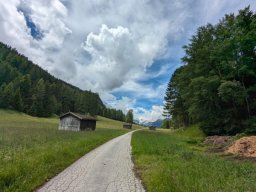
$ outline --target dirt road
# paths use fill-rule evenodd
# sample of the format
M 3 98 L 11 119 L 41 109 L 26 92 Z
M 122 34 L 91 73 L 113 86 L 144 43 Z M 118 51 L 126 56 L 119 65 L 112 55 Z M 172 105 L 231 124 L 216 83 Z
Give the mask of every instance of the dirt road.
M 131 159 L 131 146 L 130 144 L 132 131 L 110 141 L 102 145 L 84 156 L 48 182 L 37 191 L 42 192 L 60 192 L 64 191 L 73 192 L 140 192 L 145 191 L 139 179 L 135 177 L 133 170 L 133 163 Z

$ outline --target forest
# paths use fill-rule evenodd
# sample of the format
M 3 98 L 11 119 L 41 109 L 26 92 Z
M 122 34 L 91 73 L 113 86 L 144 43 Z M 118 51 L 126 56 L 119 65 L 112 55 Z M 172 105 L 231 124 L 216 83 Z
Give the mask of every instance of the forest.
M 70 111 L 82 113 L 88 113 L 92 115 L 100 115 L 117 120 L 124 121 L 125 119 L 125 114 L 120 110 L 108 108 L 103 103 L 98 94 L 90 91 L 82 90 L 61 80 L 56 78 L 41 68 L 37 65 L 32 63 L 28 58 L 20 54 L 14 49 L 0 42 L 0 108 L 16 110 L 22 112 L 24 112 L 33 116 L 44 117 L 48 117 L 56 114 L 58 115 Z
M 184 46 L 185 55 L 182 59 L 183 65 L 174 72 L 168 84 L 165 97 L 164 113 L 167 117 L 171 117 L 171 122 L 174 127 L 185 127 L 189 125 L 198 123 L 204 132 L 208 135 L 213 135 L 217 134 L 224 135 L 232 135 L 245 132 L 249 134 L 256 133 L 256 14 L 251 11 L 249 6 L 244 9 L 239 11 L 237 15 L 231 14 L 227 15 L 215 25 L 209 24 L 205 26 L 198 28 L 196 34 L 192 36 L 188 45 Z

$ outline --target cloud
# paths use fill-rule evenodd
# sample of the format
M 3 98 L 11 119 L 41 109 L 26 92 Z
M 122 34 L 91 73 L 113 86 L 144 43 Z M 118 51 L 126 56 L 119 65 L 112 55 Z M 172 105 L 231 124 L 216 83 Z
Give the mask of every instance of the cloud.
M 1 41 L 16 48 L 18 51 L 26 56 L 31 60 L 38 64 L 45 69 L 52 71 L 54 67 L 59 67 L 60 63 L 55 60 L 57 51 L 61 49 L 66 36 L 70 34 L 71 30 L 67 27 L 63 20 L 67 15 L 67 11 L 60 1 L 56 0 L 48 1 L 13 0 L 8 1 L 0 3 L 0 41 Z M 33 38 L 31 30 L 41 31 L 42 35 L 42 38 Z M 28 26 L 29 23 L 33 25 L 32 26 Z M 31 27 L 35 27 L 32 30 Z
M 160 81 L 156 87 L 159 79 L 165 76 L 168 82 L 170 75 L 170 69 L 180 66 L 179 59 L 184 53 L 181 47 L 185 44 L 198 27 L 209 22 L 215 23 L 227 13 L 234 12 L 250 4 L 252 9 L 256 9 L 256 2 L 251 0 L 238 1 L 216 0 L 194 0 L 190 1 L 182 0 L 160 0 L 156 1 L 150 0 L 126 0 L 122 1 L 116 0 L 109 1 L 101 0 L 90 1 L 86 0 L 47 0 L 43 1 L 35 0 L 9 0 L 0 2 L 0 41 L 10 45 L 39 65 L 57 77 L 69 82 L 81 88 L 99 92 L 105 103 L 123 110 L 130 108 L 136 109 L 140 100 L 156 100 L 161 105 L 167 82 Z M 147 106 L 143 114 L 150 117 L 151 112 L 146 109 L 159 112 L 159 108 Z M 176 62 L 157 62 L 162 59 Z M 116 98 L 117 94 L 122 96 Z M 38 39 L 35 34 L 39 34 Z M 150 69 L 154 69 L 153 73 Z
M 162 116 L 163 112 L 163 106 L 160 106 L 154 105 L 148 109 L 147 109 L 143 107 L 137 107 L 136 104 L 136 99 L 132 99 L 128 97 L 122 97 L 119 99 L 118 99 L 115 97 L 108 97 L 108 107 L 113 108 L 119 109 L 126 113 L 129 111 L 127 110 L 133 109 L 135 119 L 139 120 L 139 122 L 153 122 L 159 119 L 163 119 L 164 117 Z
M 137 98 L 156 99 L 162 99 L 164 95 L 166 87 L 166 84 L 160 84 L 155 87 L 151 84 L 142 84 L 132 81 L 127 81 L 121 87 L 114 90 L 111 92 L 116 93 L 121 92 L 125 94 L 125 93 Z
M 31 37 L 29 33 L 29 29 L 26 26 L 26 22 L 24 17 L 21 13 L 17 11 L 16 7 L 20 4 L 18 0 L 11 0 L 6 3 L 0 3 L 0 32 L 1 30 L 0 36 L 0 40 L 16 48 L 23 53 L 26 48 L 29 47 L 30 41 L 31 41 Z
M 19 10 L 21 10 L 29 16 L 29 17 L 37 27 L 41 30 L 43 34 L 43 38 L 40 39 L 40 45 L 42 49 L 51 49 L 49 50 L 56 49 L 60 49 L 63 43 L 63 42 L 67 35 L 72 33 L 71 29 L 68 28 L 64 22 L 64 19 L 67 15 L 67 10 L 66 8 L 60 1 L 56 0 L 35 1 L 33 0 L 27 0 L 25 1 L 21 1 L 19 5 Z
M 103 24 L 98 35 L 91 33 L 87 36 L 87 38 L 83 45 L 84 50 L 91 56 L 91 62 L 84 65 L 85 71 L 90 71 L 90 74 L 94 73 L 92 81 L 102 90 L 112 90 L 115 88 L 120 87 L 123 83 L 129 79 L 134 78 L 134 74 L 138 71 L 143 69 L 144 64 L 148 61 L 148 57 L 138 49 L 137 41 L 129 30 L 129 29 L 119 26 L 115 28 L 110 28 Z
M 114 108 L 122 110 L 125 114 L 126 113 L 131 109 L 135 109 L 136 99 L 132 99 L 128 97 L 122 97 L 121 99 L 117 99 L 115 98 L 109 102 L 108 101 L 108 105 L 110 108 Z
M 136 117 L 138 118 L 139 122 L 154 122 L 159 119 L 163 119 L 163 115 L 162 117 L 163 111 L 163 106 L 158 106 L 154 105 L 148 110 L 147 110 L 143 108 L 137 108 L 135 111 Z

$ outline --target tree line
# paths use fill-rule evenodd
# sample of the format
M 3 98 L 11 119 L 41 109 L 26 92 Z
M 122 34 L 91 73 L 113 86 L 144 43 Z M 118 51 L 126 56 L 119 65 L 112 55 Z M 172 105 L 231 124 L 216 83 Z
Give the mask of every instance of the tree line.
M 35 116 L 44 117 L 48 117 L 54 114 L 58 115 L 70 111 L 82 113 L 88 113 L 92 115 L 102 115 L 106 117 L 122 121 L 125 119 L 125 115 L 121 110 L 111 109 L 107 108 L 103 103 L 98 94 L 90 91 L 82 90 L 61 80 L 56 78 L 41 68 L 30 61 L 24 56 L 20 54 L 14 49 L 0 42 L 0 108 L 17 110 Z
M 250 6 L 240 11 L 238 15 L 230 14 L 221 19 L 218 24 L 214 25 L 209 24 L 199 28 L 196 33 L 191 39 L 189 44 L 184 47 L 185 55 L 182 59 L 184 65 L 176 70 L 172 76 L 168 84 L 165 97 L 165 105 L 164 110 L 165 115 L 171 117 L 173 126 L 178 127 L 187 126 L 194 123 L 199 123 L 204 132 L 209 135 L 220 134 L 234 134 L 243 132 L 252 133 L 256 133 L 256 14 L 250 10 Z
M 129 111 L 125 114 L 121 111 L 123 110 L 119 110 L 111 108 L 105 108 L 102 115 L 105 117 L 120 121 L 126 122 L 129 123 L 134 123 L 133 120 L 133 110 L 127 110 Z

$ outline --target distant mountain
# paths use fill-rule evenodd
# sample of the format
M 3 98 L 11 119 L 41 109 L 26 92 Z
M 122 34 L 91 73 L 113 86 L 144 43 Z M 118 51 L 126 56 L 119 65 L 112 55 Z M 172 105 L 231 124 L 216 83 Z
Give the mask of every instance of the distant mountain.
M 135 124 L 140 124 L 140 121 L 136 119 L 133 121 Z
M 164 120 L 159 119 L 153 122 L 145 121 L 143 121 L 135 120 L 135 122 L 142 125 L 150 127 L 149 126 L 159 127 L 160 128 L 162 124 L 162 121 Z
M 151 125 L 149 126 L 159 127 L 160 128 L 162 124 L 162 121 L 164 120 L 159 119 L 154 122 L 151 122 Z

